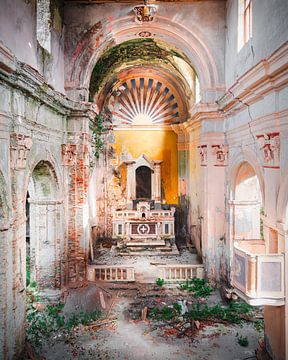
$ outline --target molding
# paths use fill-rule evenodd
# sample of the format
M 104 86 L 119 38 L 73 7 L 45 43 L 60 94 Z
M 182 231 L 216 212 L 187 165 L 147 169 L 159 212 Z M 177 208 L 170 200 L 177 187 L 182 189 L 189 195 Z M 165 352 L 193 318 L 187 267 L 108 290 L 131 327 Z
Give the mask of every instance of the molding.
M 269 57 L 261 61 L 237 79 L 235 83 L 228 89 L 223 97 L 217 102 L 222 110 L 226 113 L 226 116 L 233 115 L 231 112 L 240 111 L 245 107 L 254 103 L 269 93 L 280 89 L 288 85 L 288 42 L 286 42 Z
M 266 305 L 273 306 L 281 306 L 285 305 L 285 297 L 277 299 L 260 297 L 258 299 L 257 297 L 253 298 L 250 297 L 245 294 L 240 290 L 236 288 L 233 289 L 233 290 L 239 297 L 250 305 L 253 306 L 262 306 Z
M 195 131 L 196 129 L 201 127 L 201 123 L 204 121 L 211 121 L 216 122 L 214 121 L 224 122 L 224 116 L 223 112 L 219 111 L 219 108 L 218 104 L 214 103 L 196 103 L 191 110 L 191 117 L 187 121 L 183 123 L 183 127 L 187 132 L 192 131 L 190 130 Z
M 71 116 L 89 117 L 91 120 L 94 119 L 98 110 L 95 104 L 87 102 L 75 102 L 69 99 L 64 95 L 57 91 L 44 81 L 44 77 L 35 69 L 28 65 L 17 60 L 13 54 L 0 42 L 0 82 L 14 88 L 18 89 L 24 93 L 53 109 L 53 110 L 62 115 Z
M 249 124 L 246 123 L 237 127 L 236 126 L 231 129 L 227 129 L 225 132 L 229 141 L 230 142 L 239 143 L 239 142 L 243 143 L 243 140 L 251 139 L 251 132 L 254 136 L 252 143 L 253 143 L 257 140 L 256 136 L 260 133 L 271 133 L 276 131 L 280 133 L 282 139 L 284 132 L 288 138 L 287 124 L 288 126 L 288 110 L 282 110 L 284 111 L 270 113 L 270 114 L 258 117 L 253 119 L 253 122 L 250 123 L 250 131 L 249 128 Z
M 16 69 L 16 59 L 14 55 L 8 48 L 4 46 L 2 42 L 0 42 L 0 72 L 2 72 L 7 75 L 8 75 L 15 71 Z

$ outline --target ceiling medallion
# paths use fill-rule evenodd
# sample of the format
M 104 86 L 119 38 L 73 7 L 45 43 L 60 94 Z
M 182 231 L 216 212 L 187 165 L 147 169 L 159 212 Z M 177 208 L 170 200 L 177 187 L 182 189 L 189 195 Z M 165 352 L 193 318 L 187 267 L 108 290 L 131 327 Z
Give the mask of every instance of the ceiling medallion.
M 154 12 L 155 14 L 157 9 L 155 5 L 151 5 L 147 4 L 147 1 L 145 0 L 144 4 L 138 5 L 133 8 L 133 10 L 135 14 L 135 21 L 139 23 L 148 22 L 150 22 L 154 20 Z
M 152 35 L 152 33 L 148 31 L 142 31 L 138 33 L 138 36 L 145 38 L 151 37 Z

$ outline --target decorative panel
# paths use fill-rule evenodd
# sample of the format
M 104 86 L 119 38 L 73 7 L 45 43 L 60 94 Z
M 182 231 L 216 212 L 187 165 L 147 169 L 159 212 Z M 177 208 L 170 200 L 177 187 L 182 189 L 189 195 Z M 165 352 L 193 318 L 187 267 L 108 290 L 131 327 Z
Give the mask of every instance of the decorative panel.
M 246 289 L 246 261 L 245 256 L 246 255 L 242 256 L 238 253 L 235 253 L 234 259 L 234 263 L 233 274 L 234 274 L 233 278 L 234 282 L 238 284 L 241 289 L 245 291 Z
M 124 81 L 118 89 L 117 103 L 113 111 L 114 119 L 114 123 L 123 124 L 143 125 L 173 123 L 180 121 L 179 103 L 176 99 L 176 95 L 169 85 L 149 77 L 137 77 Z
M 131 227 L 131 234 L 134 235 L 155 235 L 156 233 L 156 224 L 154 223 L 138 223 L 136 224 L 132 224 Z
M 281 291 L 281 276 L 279 276 L 281 273 L 281 263 L 279 262 L 262 262 L 261 265 L 261 291 L 270 292 L 276 292 Z

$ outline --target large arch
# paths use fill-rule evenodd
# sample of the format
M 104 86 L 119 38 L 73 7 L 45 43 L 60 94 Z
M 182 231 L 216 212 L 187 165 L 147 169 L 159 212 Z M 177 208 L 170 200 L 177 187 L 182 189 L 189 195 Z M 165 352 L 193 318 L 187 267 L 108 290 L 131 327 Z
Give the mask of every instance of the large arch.
M 162 41 L 164 36 L 166 42 L 179 48 L 189 59 L 199 78 L 202 102 L 212 102 L 216 100 L 218 91 L 221 94 L 224 90 L 224 73 L 220 64 L 216 62 L 213 52 L 205 43 L 197 30 L 191 30 L 165 17 L 157 16 L 157 22 L 149 24 L 149 31 L 153 36 L 154 39 Z M 98 23 L 94 24 L 84 35 L 71 54 L 72 63 L 70 64 L 66 80 L 66 90 L 71 93 L 77 89 L 88 91 L 92 71 L 98 60 L 107 48 L 114 45 L 128 40 L 135 39 L 137 34 L 144 30 L 142 26 L 134 22 L 131 22 L 131 17 L 122 17 L 122 18 L 114 20 L 109 23 L 109 28 L 101 32 Z M 86 92 L 86 101 L 88 96 Z

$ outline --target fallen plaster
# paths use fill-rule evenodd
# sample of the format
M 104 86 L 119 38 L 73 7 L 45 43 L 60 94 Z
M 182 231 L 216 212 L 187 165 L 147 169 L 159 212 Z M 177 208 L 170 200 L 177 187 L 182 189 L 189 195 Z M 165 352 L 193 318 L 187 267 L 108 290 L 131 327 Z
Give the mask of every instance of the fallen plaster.
M 70 290 L 70 297 L 80 298 L 84 309 L 87 304 L 90 310 L 91 300 L 99 291 L 109 295 L 110 301 L 106 313 L 106 322 L 102 320 L 86 326 L 81 325 L 74 329 L 69 336 L 60 337 L 55 336 L 51 339 L 46 339 L 43 348 L 36 349 L 41 359 L 52 360 L 73 360 L 77 359 L 86 360 L 94 359 L 109 360 L 144 360 L 149 359 L 168 360 L 184 360 L 188 359 L 207 360 L 233 360 L 256 359 L 255 354 L 259 340 L 263 335 L 262 331 L 258 332 L 253 325 L 253 321 L 245 322 L 241 325 L 237 324 L 218 323 L 199 321 L 192 332 L 188 332 L 182 337 L 177 337 L 177 333 L 170 327 L 165 325 L 165 321 L 156 321 L 148 317 L 141 321 L 141 313 L 143 319 L 143 306 L 155 303 L 160 304 L 169 304 L 180 299 L 187 299 L 188 308 L 193 300 L 193 295 L 181 291 L 176 287 L 165 287 L 160 289 L 152 284 L 103 284 L 98 284 L 97 292 L 95 284 L 80 289 Z M 222 304 L 219 291 L 215 290 L 205 301 L 210 307 L 220 302 Z M 237 339 L 242 336 L 249 340 L 248 346 L 244 347 L 239 345 Z M 70 302 L 69 311 L 75 310 Z M 258 316 L 263 316 L 262 311 L 258 309 Z M 94 301 L 99 307 L 99 302 Z

